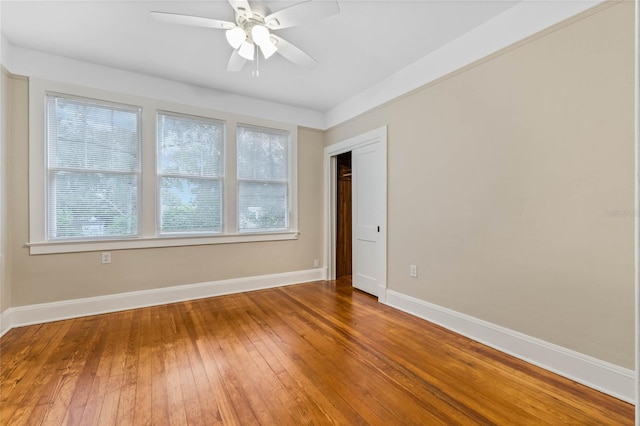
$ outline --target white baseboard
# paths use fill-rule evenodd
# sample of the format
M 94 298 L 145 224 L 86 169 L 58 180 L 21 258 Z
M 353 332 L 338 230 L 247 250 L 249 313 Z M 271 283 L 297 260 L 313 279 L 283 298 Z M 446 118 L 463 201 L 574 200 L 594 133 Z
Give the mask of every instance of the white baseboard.
M 12 328 L 28 325 L 125 310 L 217 296 L 315 281 L 324 280 L 326 276 L 326 267 L 307 270 L 281 273 L 276 274 L 224 280 L 115 294 L 95 297 L 32 305 L 15 307 L 5 310 L 0 316 L 0 337 Z
M 1 337 L 8 332 L 11 328 L 11 323 L 10 318 L 11 310 L 10 308 L 0 313 L 0 337 Z
M 384 298 L 378 300 L 390 306 L 442 326 L 450 330 L 535 365 L 635 405 L 635 375 L 633 371 L 536 338 L 406 295 L 388 289 Z

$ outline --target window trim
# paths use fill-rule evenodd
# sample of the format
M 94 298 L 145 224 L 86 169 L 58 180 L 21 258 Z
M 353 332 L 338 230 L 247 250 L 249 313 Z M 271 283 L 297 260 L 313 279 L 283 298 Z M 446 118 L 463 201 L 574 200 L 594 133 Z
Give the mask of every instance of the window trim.
M 97 251 L 171 247 L 241 243 L 271 241 L 298 240 L 299 236 L 299 231 L 290 231 L 286 232 L 266 232 L 251 234 L 244 233 L 240 234 L 224 234 L 204 236 L 192 236 L 186 235 L 174 236 L 165 236 L 146 238 L 102 240 L 80 241 L 31 242 L 26 244 L 32 255 Z
M 113 92 L 34 78 L 29 78 L 29 240 L 26 244 L 31 255 L 55 253 L 87 252 L 92 251 L 222 244 L 290 240 L 298 239 L 297 164 L 297 124 L 283 123 L 208 109 L 201 107 Z M 139 196 L 139 236 L 98 240 L 81 240 L 47 241 L 46 226 L 46 182 L 47 176 L 46 147 L 46 93 L 58 93 L 65 96 L 86 98 L 113 103 L 138 106 L 142 108 L 142 127 L 140 191 Z M 214 119 L 225 123 L 225 176 L 223 180 L 223 233 L 204 235 L 159 235 L 157 228 L 157 192 L 158 188 L 156 150 L 156 115 L 159 111 Z M 237 232 L 237 195 L 233 189 L 237 188 L 236 153 L 236 126 L 240 124 L 290 132 L 290 148 L 289 229 L 260 232 Z

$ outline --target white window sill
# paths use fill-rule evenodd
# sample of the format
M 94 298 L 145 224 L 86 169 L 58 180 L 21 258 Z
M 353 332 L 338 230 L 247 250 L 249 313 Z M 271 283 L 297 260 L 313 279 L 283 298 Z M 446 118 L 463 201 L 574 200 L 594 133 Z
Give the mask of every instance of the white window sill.
M 191 236 L 142 238 L 131 239 L 91 241 L 34 242 L 25 244 L 29 247 L 31 255 L 49 254 L 115 250 L 168 247 L 238 243 L 270 241 L 295 240 L 299 238 L 299 232 L 295 231 L 282 232 L 251 234 L 232 234 L 195 237 Z

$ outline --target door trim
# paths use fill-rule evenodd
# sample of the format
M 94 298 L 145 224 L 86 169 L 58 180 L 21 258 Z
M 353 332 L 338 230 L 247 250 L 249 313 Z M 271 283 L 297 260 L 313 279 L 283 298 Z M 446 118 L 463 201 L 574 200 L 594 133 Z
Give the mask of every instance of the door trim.
M 324 173 L 325 179 L 324 192 L 325 206 L 324 213 L 325 231 L 324 246 L 326 259 L 327 279 L 333 281 L 336 277 L 336 262 L 335 258 L 336 248 L 336 196 L 337 178 L 336 171 L 337 155 L 374 143 L 380 143 L 383 154 L 385 167 L 383 171 L 384 175 L 382 191 L 385 204 L 382 214 L 382 225 L 380 235 L 380 241 L 383 253 L 384 261 L 381 267 L 384 285 L 379 294 L 379 301 L 384 303 L 385 299 L 387 283 L 387 159 L 387 126 L 383 126 L 366 133 L 344 140 L 324 148 Z

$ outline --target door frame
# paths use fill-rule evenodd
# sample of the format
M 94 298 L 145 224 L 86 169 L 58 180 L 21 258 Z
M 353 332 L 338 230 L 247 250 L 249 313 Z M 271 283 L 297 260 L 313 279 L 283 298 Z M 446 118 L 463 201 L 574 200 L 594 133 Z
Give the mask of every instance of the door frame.
M 366 133 L 344 140 L 324 148 L 324 171 L 325 181 L 324 188 L 325 212 L 324 216 L 325 230 L 324 244 L 326 260 L 326 275 L 328 280 L 336 280 L 336 235 L 337 173 L 336 169 L 337 155 L 374 143 L 379 143 L 383 154 L 385 167 L 380 173 L 384 173 L 382 192 L 385 201 L 382 216 L 380 237 L 381 255 L 385 260 L 381 263 L 381 273 L 383 282 L 382 291 L 378 297 L 379 301 L 384 303 L 386 298 L 387 276 L 387 159 L 387 126 L 383 126 Z

